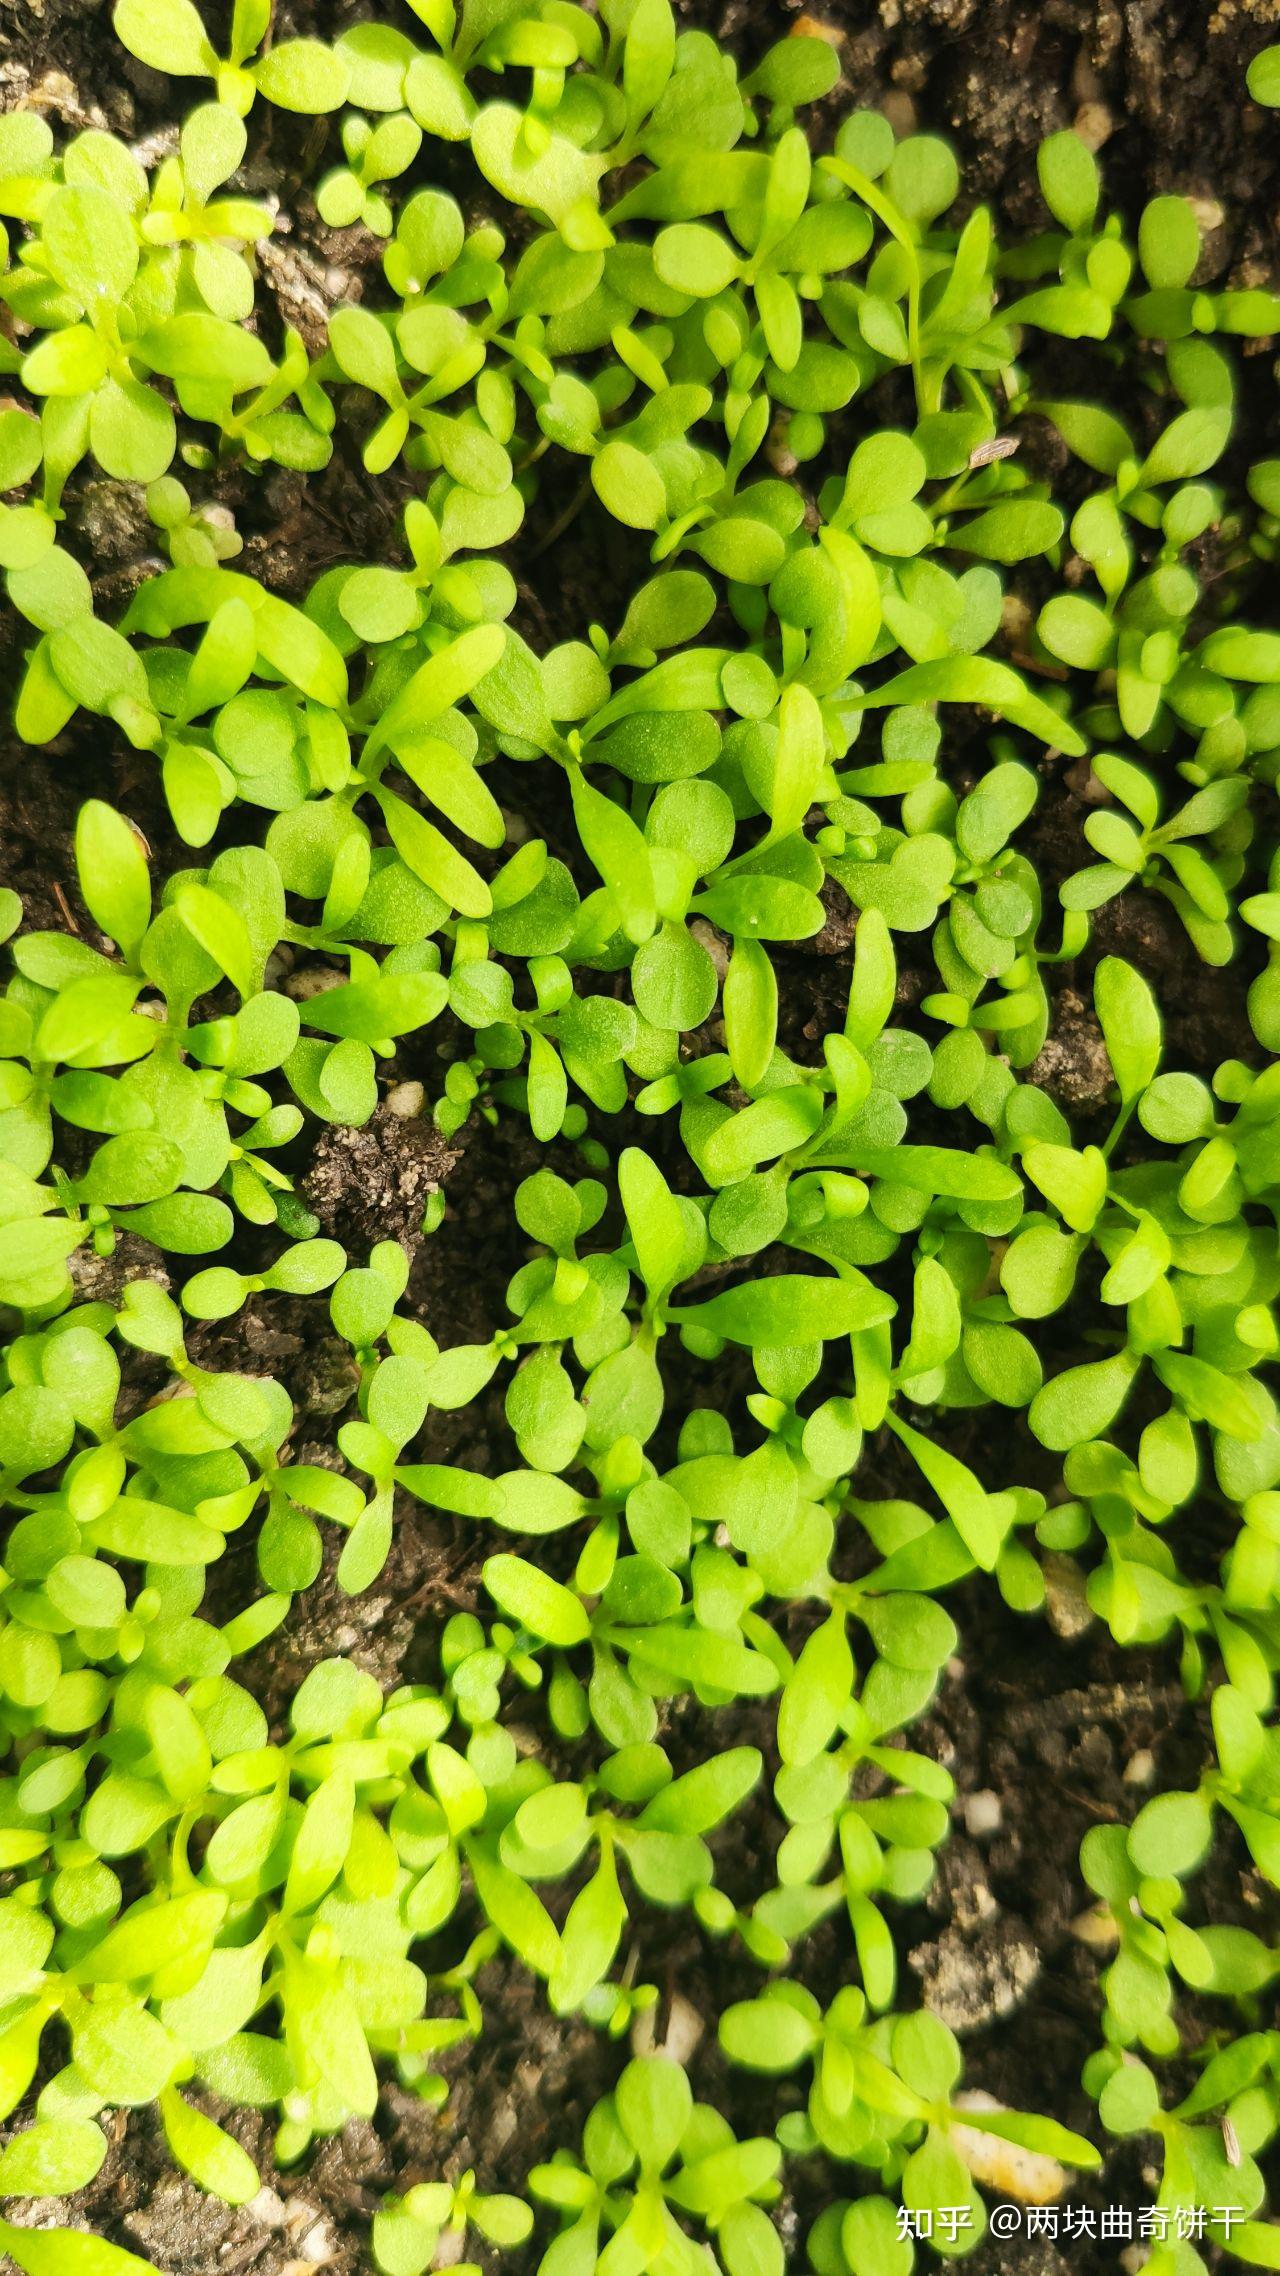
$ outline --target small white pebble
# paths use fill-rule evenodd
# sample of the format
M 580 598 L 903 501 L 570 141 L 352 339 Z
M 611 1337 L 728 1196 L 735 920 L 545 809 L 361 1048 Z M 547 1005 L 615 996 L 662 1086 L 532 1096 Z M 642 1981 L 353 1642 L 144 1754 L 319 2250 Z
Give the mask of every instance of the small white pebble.
M 798 471 L 799 461 L 790 448 L 786 438 L 786 427 L 776 424 L 766 440 L 766 456 L 774 473 L 784 480 L 788 480 Z
M 1125 2272 L 1125 2276 L 1139 2276 L 1139 2272 L 1145 2267 L 1150 2257 L 1150 2246 L 1140 2243 L 1136 2243 L 1127 2247 L 1119 2256 L 1119 2265 Z
M 1067 1641 L 1074 1641 L 1093 1625 L 1095 1616 L 1087 1600 L 1085 1576 L 1080 1567 L 1068 1556 L 1053 1552 L 1043 1558 L 1043 1569 L 1046 1589 L 1045 1608 L 1048 1624 L 1055 1634 Z
M 1064 778 L 1069 789 L 1086 804 L 1092 806 L 1103 806 L 1113 802 L 1112 794 L 1092 770 L 1087 759 L 1082 759 L 1066 770 Z
M 390 1113 L 400 1119 L 413 1119 L 421 1114 L 425 1101 L 424 1085 L 418 1080 L 407 1080 L 396 1084 L 387 1094 L 385 1104 Z
M 727 973 L 729 964 L 729 949 L 725 938 L 703 919 L 699 918 L 694 920 L 689 929 L 692 935 L 707 952 L 719 978 L 723 981 Z
M 244 2208 L 249 2218 L 265 2227 L 276 2228 L 285 2225 L 285 2204 L 274 2189 L 264 2186 Z
M 345 975 L 330 967 L 320 966 L 307 966 L 289 975 L 284 984 L 283 992 L 295 1000 L 304 1001 L 345 984 Z
M 972 1839 L 980 1839 L 995 1834 L 1002 1822 L 1002 1807 L 999 1796 L 991 1789 L 977 1791 L 965 1797 L 963 1808 L 965 1828 Z
M 705 2020 L 683 1995 L 675 1993 L 670 2001 L 665 2034 L 659 2042 L 656 2036 L 656 2007 L 643 2009 L 635 2018 L 631 2038 L 633 2052 L 638 2056 L 652 2052 L 657 2052 L 682 2065 L 688 2062 L 705 2034 Z
M 1154 1778 L 1156 1765 L 1153 1752 L 1146 1748 L 1135 1751 L 1125 1766 L 1123 1776 L 1126 1783 L 1136 1786 L 1148 1786 Z
M 1113 1916 L 1107 1906 L 1100 1902 L 1074 1918 L 1070 1924 L 1071 1932 L 1076 1940 L 1094 1950 L 1105 1952 L 1114 1950 L 1119 1941 L 1119 1932 Z
M 450 2225 L 440 2236 L 432 2263 L 434 2269 L 441 2270 L 455 2266 L 462 2258 L 466 2240 L 464 2227 Z
M 1007 642 L 1018 649 L 1025 648 L 1031 629 L 1033 619 L 1030 607 L 1021 597 L 1008 593 L 1001 603 L 1001 630 Z
M 491 2155 L 501 2151 L 516 2133 L 518 2122 L 513 2102 L 509 2097 L 491 2112 L 486 2130 L 486 2146 Z
M 321 2218 L 301 2239 L 298 2249 L 300 2260 L 311 2266 L 323 2265 L 333 2258 L 333 2240 L 327 2221 Z

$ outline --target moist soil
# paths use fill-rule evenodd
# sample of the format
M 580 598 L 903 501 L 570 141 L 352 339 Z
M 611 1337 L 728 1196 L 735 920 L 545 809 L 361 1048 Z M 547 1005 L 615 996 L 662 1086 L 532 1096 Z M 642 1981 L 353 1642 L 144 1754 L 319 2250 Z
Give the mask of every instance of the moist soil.
M 967 2086 L 1096 2132 L 1079 2077 L 1099 2034 L 1098 1957 L 1072 1931 L 1088 1900 L 1076 1859 L 1089 1826 L 1129 1820 L 1148 1792 L 1195 1781 L 1206 1746 L 1203 1711 L 1185 1701 L 1170 1655 L 1117 1650 L 1086 1609 L 1079 1572 L 1056 1559 L 1044 1616 L 1013 1615 L 984 1580 L 952 1600 L 962 1641 L 913 1743 L 947 1764 L 957 1784 L 955 1827 L 926 1900 L 893 1920 L 908 1999 L 918 1992 L 963 2039 Z M 1206 281 L 1275 284 L 1280 145 L 1243 94 L 1244 66 L 1280 25 L 1279 0 L 817 0 L 804 25 L 838 43 L 844 75 L 830 108 L 883 105 L 900 131 L 938 130 L 957 143 L 967 198 L 991 201 L 1011 232 L 1041 226 L 1033 152 L 1046 133 L 1073 124 L 1103 155 L 1111 194 L 1132 214 L 1148 194 L 1174 188 L 1199 200 Z M 152 2113 L 115 2114 L 107 2163 L 78 2198 L 17 2209 L 40 2226 L 65 2218 L 143 2254 L 172 2276 L 295 2276 L 368 2267 L 368 2219 L 387 2189 L 475 2167 L 481 2188 L 520 2189 L 529 2165 L 578 2139 L 583 2117 L 616 2075 L 622 2050 L 578 2020 L 550 2017 L 540 1989 L 519 1964 L 499 1957 L 480 1974 L 484 2037 L 444 2058 L 451 2094 L 440 2111 L 388 2084 L 373 2123 L 352 2123 L 299 2170 L 276 2172 L 263 2119 L 210 2105 L 257 2159 L 265 2186 L 249 2207 L 223 2208 L 174 2172 Z M 486 1338 L 505 1317 L 504 1287 L 526 1252 L 510 1206 L 516 1184 L 542 1162 L 570 1169 L 515 1121 L 477 1119 L 451 1143 L 383 1103 L 367 1129 L 306 1135 L 291 1166 L 320 1224 L 359 1257 L 376 1237 L 403 1238 L 414 1258 L 406 1304 L 443 1344 Z M 340 1652 L 388 1684 L 431 1677 L 442 1622 L 477 1602 L 485 1529 L 404 1504 L 388 1566 L 366 1597 L 343 1598 L 328 1564 L 286 1627 L 238 1668 L 278 1726 L 307 1667 Z M 1091 965 L 1105 952 L 1129 956 L 1160 989 L 1174 1062 L 1208 1075 L 1224 1056 L 1254 1057 L 1241 966 L 1220 974 L 1200 965 L 1163 902 L 1126 897 L 1098 913 L 1087 959 L 1058 968 L 1054 1029 L 1034 1073 L 1088 1136 L 1104 1108 L 1110 1071 L 1089 1005 Z M 162 872 L 183 864 L 150 764 L 96 721 L 36 752 L 9 739 L 0 749 L 0 880 L 22 891 L 28 924 L 95 932 L 75 890 L 70 831 L 84 796 L 111 798 L 144 830 Z M 37 105 L 67 132 L 104 125 L 155 152 L 171 141 L 176 90 L 122 51 L 100 0 L 0 0 L 0 106 Z M 216 493 L 246 541 L 239 566 L 292 598 L 337 560 L 394 560 L 404 481 L 369 478 L 348 435 L 320 477 L 219 475 Z M 653 2031 L 741 2131 L 768 2130 L 802 2090 L 728 2070 L 716 2046 L 715 2015 L 759 1986 L 758 1972 L 704 1936 L 690 1919 L 642 1911 L 627 1969 L 661 1993 Z M 330 306 L 376 286 L 380 246 L 361 229 L 326 229 L 301 184 L 314 175 L 314 129 L 258 107 L 245 182 L 281 198 L 280 228 L 261 258 L 267 308 L 318 347 Z M 598 523 L 572 469 L 552 473 L 518 545 L 521 627 L 540 648 L 618 617 L 646 565 L 615 524 Z M 325 1331 L 322 1307 L 264 1296 L 230 1328 L 200 1331 L 195 1357 L 280 1376 L 295 1403 L 297 1457 L 326 1462 L 356 1388 L 345 1348 Z M 82 473 L 67 492 L 70 537 L 108 615 L 161 565 L 137 490 Z M 800 1056 L 844 1005 L 853 932 L 847 905 L 836 894 L 825 931 L 781 960 L 785 1039 Z M 1028 847 L 1050 888 L 1080 861 L 1084 785 L 1052 754 Z M 1113 2245 L 987 2240 L 966 2265 L 983 2276 L 1096 2276 L 1119 2265 Z M 716 32 L 749 65 L 799 14 L 758 0 L 676 0 L 682 18 Z M 1215 1918 L 1276 1932 L 1276 1897 L 1228 1843 L 1194 1897 Z M 499 1393 L 431 1424 L 430 1458 L 501 1469 L 509 1459 Z M 850 2174 L 792 2161 L 777 2218 L 794 2267 L 811 2220 Z M 746 1897 L 777 1830 L 763 1804 L 719 1839 L 718 1878 Z M 498 794 L 558 852 L 571 842 L 543 770 L 509 768 Z M 1140 2143 L 1119 2145 L 1076 2202 L 1146 2204 L 1156 2180 Z M 793 1971 L 825 2002 L 854 1974 L 847 1931 L 828 1923 L 799 1948 Z M 1241 453 L 1264 449 L 1275 343 L 1246 343 Z M 166 1277 L 158 1252 L 127 1238 L 112 1259 L 82 1266 L 85 1291 L 108 1296 L 139 1271 Z M 386 1078 L 437 1095 L 450 1038 L 406 1039 Z M 324 0 L 280 0 L 278 30 L 331 34 L 366 10 Z M 771 1744 L 768 1712 L 753 1706 L 715 1716 L 713 1745 Z M 684 1703 L 661 1734 L 676 1762 L 696 1759 L 708 1719 Z M 891 1445 L 871 1444 L 858 1485 L 867 1497 L 904 1490 Z M 213 1618 L 246 1600 L 251 1572 L 232 1555 L 214 1570 Z M 962 1414 L 942 1426 L 959 1455 L 990 1463 L 982 1419 Z M 126 1402 L 141 1405 L 158 1387 L 152 1360 L 124 1350 Z M 24 628 L 0 621 L 0 675 L 12 685 Z M 971 772 L 963 719 L 948 764 L 958 789 Z M 673 1412 L 708 1392 L 693 1372 L 670 1386 Z M 445 1218 L 429 1240 L 419 1230 L 428 1195 L 444 1190 Z M 900 990 L 904 1017 L 929 983 L 907 967 Z M 1212 2026 L 1191 2002 L 1180 2019 L 1193 2046 Z M 1039 1454 L 1018 1419 L 1020 1476 Z M 742 1387 L 718 1381 L 718 1405 Z

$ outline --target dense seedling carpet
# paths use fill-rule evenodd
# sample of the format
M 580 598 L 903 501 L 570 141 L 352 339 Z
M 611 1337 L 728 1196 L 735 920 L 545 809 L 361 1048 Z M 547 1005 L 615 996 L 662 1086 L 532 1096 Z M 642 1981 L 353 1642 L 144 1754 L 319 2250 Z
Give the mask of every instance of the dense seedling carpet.
M 830 105 L 837 57 L 800 28 L 749 72 L 659 0 L 430 0 L 327 42 L 272 35 L 267 0 L 235 0 L 225 56 L 189 0 L 117 0 L 120 41 L 169 83 L 174 131 L 138 153 L 96 128 L 58 140 L 36 108 L 0 119 L 2 570 L 25 636 L 15 727 L 30 746 L 79 737 L 164 798 L 163 839 L 99 796 L 81 805 L 61 930 L 0 895 L 8 968 L 0 1012 L 0 1473 L 9 1514 L 0 1577 L 0 2060 L 2 2244 L 28 2276 L 125 2276 L 133 2256 L 35 2205 L 92 2183 L 119 2108 L 155 2105 L 175 2165 L 233 2206 L 269 2181 L 233 2132 L 237 2109 L 271 2112 L 280 2169 L 377 2107 L 386 2079 L 437 2107 L 487 2022 L 482 1970 L 499 1951 L 608 2047 L 612 2092 L 504 2195 L 445 2170 L 386 2202 L 367 2244 L 384 2276 L 475 2258 L 567 2276 L 779 2276 L 908 2276 L 922 2223 L 944 2254 L 983 2248 L 986 2185 L 1053 2200 L 1118 2137 L 1138 2137 L 1166 2225 L 1147 2276 L 1195 2276 L 1218 2252 L 1280 2268 L 1262 2166 L 1280 2121 L 1272 1892 L 1280 1880 L 1280 1418 L 1270 1386 L 1280 1285 L 1280 633 L 1274 626 L 1280 459 L 1249 465 L 1232 436 L 1243 352 L 1263 370 L 1280 303 L 1264 288 L 1203 289 L 1193 204 L 1160 195 L 1127 232 L 1081 139 L 1044 143 L 1041 232 L 1002 246 L 943 141 Z M 911 1740 L 956 1646 L 952 1591 L 1039 1621 L 1050 1570 L 1120 1645 L 1160 1653 L 1202 1712 L 1199 1766 L 1083 1845 L 1098 1973 L 1093 2133 L 964 2097 L 958 2040 L 901 1977 L 901 1917 L 929 1888 L 956 1794 L 945 1764 Z M 439 1342 L 429 1266 L 445 1195 L 418 1193 L 425 1301 L 398 1237 L 352 1249 L 325 1234 L 298 1173 L 332 1134 L 362 1131 L 390 1090 L 446 1147 L 478 1120 L 524 1122 L 547 1157 L 512 1195 L 508 1304 L 475 1342 Z M 418 1679 L 390 1691 L 346 1653 L 319 1661 L 273 1717 L 250 1670 L 288 1648 L 324 1566 L 358 1611 L 420 1504 L 475 1540 L 473 1604 L 424 1629 Z M 253 578 L 215 488 L 225 469 L 319 479 L 335 453 L 395 490 L 383 556 L 323 568 L 300 607 Z M 242 166 L 253 107 L 272 105 L 327 225 L 364 224 L 383 252 L 317 344 L 273 325 L 255 290 L 277 203 Z M 655 1917 L 692 1917 L 736 1988 L 708 2020 L 757 2130 L 696 2099 L 637 1953 Z M 329 1440 L 299 1442 L 292 1400 L 236 1326 L 275 1296 L 315 1313 L 343 1353 Z M 62 499 L 87 471 L 144 499 L 157 563 L 124 605 L 99 607 Z M 622 613 L 540 646 L 525 604 L 582 524 L 632 587 Z M 1209 1081 L 1182 1066 L 1165 1017 L 1227 966 L 1248 1027 Z M 1087 1143 L 1047 1081 L 1069 1001 L 1103 1068 Z M 1115 905 L 1158 911 L 1181 956 L 1176 1007 L 1118 945 Z M 503 1420 L 492 1469 L 442 1459 L 441 1422 L 484 1400 Z M 787 958 L 832 927 L 842 985 L 797 1008 Z M 1050 861 L 1046 816 L 1066 769 L 1088 810 L 1082 841 Z M 772 2211 L 799 2167 L 817 2219 L 787 2251 Z M 1256 1918 L 1213 1909 L 1224 1853 L 1248 1872 Z M 802 1979 L 815 1935 L 841 1954 L 826 2005 Z M 1253 102 L 1280 101 L 1276 50 L 1250 71 Z

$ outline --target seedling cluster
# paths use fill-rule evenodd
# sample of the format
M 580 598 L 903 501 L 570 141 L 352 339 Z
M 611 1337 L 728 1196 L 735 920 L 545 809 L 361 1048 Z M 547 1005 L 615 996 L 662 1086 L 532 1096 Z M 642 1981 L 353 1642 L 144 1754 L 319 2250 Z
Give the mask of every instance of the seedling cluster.
M 971 2250 L 985 2219 L 957 2125 L 1083 2168 L 1101 2152 L 1053 2118 L 957 2105 L 960 2050 L 900 1979 L 894 1918 L 927 1889 L 955 1796 L 948 1771 L 909 1739 L 958 1643 L 948 1598 L 1040 1616 L 1046 1558 L 1066 1559 L 1118 1644 L 1168 1649 L 1213 1738 L 1198 1782 L 1088 1836 L 1081 1871 L 1100 1908 L 1098 2130 L 1159 2142 L 1161 2205 L 1235 2207 L 1234 2255 L 1280 2268 L 1257 2160 L 1280 2127 L 1280 2036 L 1266 2021 L 1279 1964 L 1265 1937 L 1207 1910 L 1205 1864 L 1223 1850 L 1280 1886 L 1280 1419 L 1269 1383 L 1280 1281 L 1280 635 L 1263 621 L 1280 535 L 1280 463 L 1232 450 L 1241 350 L 1280 331 L 1270 291 L 1203 287 L 1192 205 L 1161 195 L 1126 230 L 1082 141 L 1054 134 L 1039 153 L 1044 229 L 1002 246 L 944 142 L 857 110 L 820 132 L 839 59 L 823 38 L 783 37 L 749 73 L 662 0 L 413 0 L 404 22 L 272 42 L 267 0 L 236 0 L 225 57 L 190 0 L 117 0 L 123 45 L 197 100 L 154 164 L 100 130 L 56 138 L 36 109 L 0 119 L 2 567 L 25 637 L 15 727 L 54 764 L 68 737 L 160 777 L 174 852 L 153 856 L 121 804 L 89 798 L 74 826 L 81 929 L 41 930 L 0 895 L 11 966 L 0 1008 L 0 1474 L 9 1511 L 0 1603 L 0 2093 L 21 2122 L 0 2154 L 0 2191 L 42 2199 L 91 2182 L 115 2108 L 155 2104 L 176 2164 L 233 2205 L 263 2177 L 210 2107 L 274 2111 L 281 2166 L 377 2103 L 380 2074 L 440 2103 L 445 2052 L 484 2029 L 480 1969 L 504 1947 L 550 2003 L 618 2040 L 617 2079 L 582 2134 L 499 2196 L 445 2173 L 386 2203 L 369 2246 L 384 2276 L 536 2242 L 545 2276 L 778 2276 L 787 2161 L 826 2159 L 829 2200 L 806 2245 L 817 2276 L 907 2276 L 895 2208 L 972 2205 Z M 298 1190 L 318 1131 L 360 1129 L 408 1072 L 444 1140 L 481 1118 L 524 1117 L 552 1157 L 514 1193 L 508 1306 L 486 1342 L 441 1345 L 398 1241 L 347 1255 Z M 368 1590 L 418 1505 L 475 1529 L 475 1608 L 441 1618 L 432 1679 L 389 1691 L 345 1657 L 314 1666 L 274 1726 L 254 1679 L 331 1555 L 342 1592 Z M 362 224 L 383 250 L 319 349 L 274 321 L 258 268 L 275 204 L 242 186 L 259 107 L 331 120 L 313 190 L 325 224 Z M 217 490 L 225 470 L 319 477 L 339 448 L 405 501 L 389 559 L 343 561 L 290 601 L 247 573 Z M 666 2053 L 624 2055 L 657 1995 L 632 1962 L 650 1908 L 689 1914 L 759 1985 L 713 2020 L 728 2064 L 806 2084 L 744 2140 Z M 644 568 L 620 618 L 539 647 L 521 610 L 522 530 L 549 475 Z M 249 1301 L 314 1309 L 350 1357 L 327 1459 L 302 1458 L 289 1394 L 267 1373 L 211 1365 Z M 1154 921 L 1180 990 L 1234 962 L 1254 1041 L 1204 1079 L 1167 1040 L 1156 963 L 1116 951 Z M 64 511 L 86 471 L 141 496 L 168 565 L 102 608 Z M 1064 971 L 1092 997 L 1110 1100 L 1082 1131 L 1038 1077 Z M 138 2264 L 105 2239 L 17 2222 L 0 2241 L 28 2276 L 119 2276 Z M 437 1418 L 485 1399 L 508 1439 L 493 1476 L 440 1459 Z M 845 1960 L 826 2009 L 804 1982 L 806 1940 L 834 1920 Z M 1068 776 L 1083 804 L 1069 854 L 1036 829 Z M 813 1008 L 806 946 L 832 924 L 846 944 Z M 1156 2245 L 1148 2276 L 1192 2276 L 1206 2261 L 1188 2242 Z M 976 1467 L 951 1450 L 957 1417 L 992 1409 Z M 1280 100 L 1274 50 L 1249 75 L 1256 102 Z

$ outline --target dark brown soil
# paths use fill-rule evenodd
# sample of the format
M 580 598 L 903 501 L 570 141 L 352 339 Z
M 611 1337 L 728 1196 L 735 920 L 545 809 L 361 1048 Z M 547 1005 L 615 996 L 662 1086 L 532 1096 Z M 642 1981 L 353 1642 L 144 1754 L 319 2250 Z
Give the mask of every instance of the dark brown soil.
M 1088 2127 L 1079 2069 L 1097 2038 L 1097 1960 L 1071 1932 L 1086 1901 L 1076 1854 L 1089 1825 L 1129 1818 L 1150 1788 L 1195 1776 L 1202 1740 L 1168 1657 L 1120 1652 L 1081 1613 L 1070 1570 L 1057 1574 L 1050 1619 L 1016 1619 L 986 1584 L 960 1593 L 961 1650 L 915 1743 L 948 1764 L 958 1784 L 957 1829 L 918 1918 L 894 1920 L 907 1975 L 964 2037 L 968 2084 Z M 1275 281 L 1280 142 L 1242 92 L 1246 62 L 1280 27 L 1280 0 L 813 0 L 807 25 L 837 38 L 845 71 L 835 104 L 883 103 L 898 125 L 946 132 L 960 147 L 967 196 L 992 200 L 1015 229 L 1041 224 L 1033 151 L 1046 132 L 1074 123 L 1102 153 L 1111 190 L 1130 211 L 1150 192 L 1173 187 L 1205 200 L 1206 278 Z M 227 2210 L 174 2174 L 152 2117 L 119 2115 L 102 2175 L 65 2209 L 77 2223 L 144 2253 L 171 2276 L 295 2276 L 367 2266 L 367 2220 L 386 2188 L 476 2166 L 482 2186 L 519 2188 L 529 2164 L 577 2138 L 583 2115 L 616 2073 L 621 2051 L 579 2021 L 556 2021 L 525 1971 L 503 1959 L 483 1971 L 484 2039 L 448 2059 L 453 2091 L 441 2113 L 390 2086 L 373 2125 L 352 2125 L 298 2173 L 273 2171 L 269 2129 L 251 2112 L 226 2119 L 260 2163 L 265 2189 L 250 2208 Z M 539 1153 L 523 1128 L 479 1121 L 454 1145 L 382 1109 L 365 1132 L 324 1131 L 295 1170 L 321 1226 L 359 1252 L 389 1234 L 416 1247 L 409 1303 L 443 1344 L 486 1337 L 504 1317 L 504 1288 L 522 1253 L 510 1196 Z M 387 1571 L 356 1605 L 338 1593 L 328 1564 L 281 1637 L 254 1654 L 246 1674 L 277 1721 L 308 1665 L 345 1653 L 389 1683 L 426 1672 L 442 1619 L 474 1601 L 482 1530 L 405 1506 Z M 1083 1125 L 1101 1104 L 1107 1074 L 1089 1004 L 1089 968 L 1100 953 L 1130 955 L 1159 985 L 1178 1063 L 1208 1071 L 1227 1053 L 1252 1054 L 1241 976 L 1207 972 L 1162 904 L 1129 896 L 1100 913 L 1086 968 L 1060 970 L 1055 1028 L 1034 1074 Z M 0 753 L 0 881 L 20 887 L 31 924 L 93 929 L 75 894 L 70 835 L 83 796 L 110 796 L 139 822 L 165 868 L 181 863 L 149 764 L 95 724 L 38 753 L 10 742 Z M 172 123 L 170 89 L 115 44 L 104 0 L 0 0 L 0 105 L 36 104 L 71 131 L 93 123 L 142 139 Z M 319 479 L 220 477 L 247 547 L 240 566 L 290 595 L 342 558 L 390 559 L 403 486 L 371 481 L 348 450 Z M 279 316 L 318 345 L 333 301 L 361 294 L 380 249 L 361 230 L 327 231 L 297 183 L 315 170 L 307 124 L 276 117 L 250 168 L 283 194 L 281 228 L 262 265 Z M 694 2083 L 746 2126 L 771 2126 L 780 2098 L 725 2067 L 715 2046 L 714 2014 L 757 1979 L 682 1917 L 646 1914 L 639 1925 L 635 1972 L 661 1988 L 660 2038 L 678 1999 Z M 522 621 L 540 647 L 605 618 L 642 571 L 576 502 L 572 467 L 544 492 L 519 551 Z M 298 1409 L 297 1451 L 324 1461 L 355 1385 L 319 1306 L 262 1298 L 238 1324 L 241 1359 L 282 1374 Z M 153 534 L 127 485 L 81 479 L 68 492 L 70 539 L 95 575 L 101 608 L 114 610 L 154 567 Z M 816 1037 L 845 992 L 852 932 L 842 903 L 821 936 L 788 961 L 789 1022 Z M 758 0 L 677 0 L 683 17 L 718 32 L 749 64 L 800 12 Z M 1061 767 L 1050 767 L 1030 849 L 1048 880 L 1078 864 L 1082 809 Z M 436 1421 L 430 1455 L 485 1468 L 505 1461 L 500 1397 Z M 975 2276 L 1060 2276 L 1067 2262 L 1049 2246 L 986 2244 L 968 2263 Z M 778 2217 L 793 2266 L 832 2174 L 799 2168 Z M 801 1948 L 796 1971 L 826 2000 L 850 1972 L 846 1939 L 830 1928 Z M 1217 1866 L 1214 1915 L 1264 1926 L 1243 1858 Z M 281 26 L 327 33 L 367 10 L 335 0 L 283 0 Z M 1140 2147 L 1115 2150 L 1093 2199 L 1145 2202 Z M 766 1826 L 739 1821 L 720 1871 L 747 1888 Z M 95 1271 L 105 1287 L 160 1260 L 140 1244 Z M 767 1718 L 745 1712 L 737 1731 L 721 1716 L 716 1741 L 768 1743 Z M 1104 2247 L 1072 2248 L 1072 2276 L 1097 2276 L 1116 2265 Z M 889 1450 L 872 1448 L 863 1491 L 895 1491 Z M 443 1187 L 448 1211 L 438 1233 L 418 1239 L 425 1198 Z M 21 630 L 0 625 L 0 667 L 11 680 Z M 1268 355 L 1245 397 L 1265 417 Z M 427 1075 L 408 1046 L 387 1081 Z M 240 1577 L 231 1559 L 215 1581 L 232 1602 Z M 558 815 L 537 813 L 535 825 L 557 843 Z M 522 769 L 511 800 L 543 788 Z M 153 1390 L 140 1355 L 132 1398 Z

